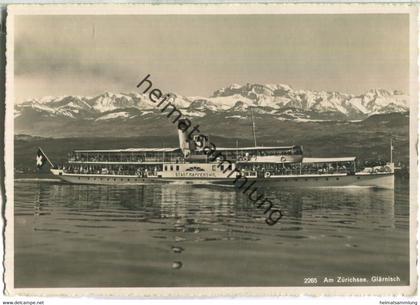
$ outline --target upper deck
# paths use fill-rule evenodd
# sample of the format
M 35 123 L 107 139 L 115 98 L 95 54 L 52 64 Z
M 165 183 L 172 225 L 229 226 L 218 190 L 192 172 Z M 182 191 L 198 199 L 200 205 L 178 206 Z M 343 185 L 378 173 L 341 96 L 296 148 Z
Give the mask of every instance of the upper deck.
M 212 159 L 207 156 L 204 151 L 197 151 L 192 153 L 188 156 L 185 156 L 180 148 L 128 148 L 125 149 L 89 150 L 74 150 L 68 157 L 69 163 L 77 164 L 81 163 L 94 164 L 155 164 L 173 162 L 211 162 Z M 302 150 L 300 146 L 283 146 L 281 147 L 244 147 L 238 148 L 217 148 L 216 153 L 220 153 L 228 160 L 235 162 L 257 162 L 261 163 L 268 162 L 280 163 L 291 162 L 300 162 L 302 159 Z
M 179 148 L 128 148 L 126 149 L 94 150 L 75 150 L 70 154 L 68 159 L 69 163 L 106 164 L 153 164 L 167 162 L 175 162 L 180 161 L 183 155 Z
M 303 155 L 303 150 L 301 146 L 294 145 L 294 146 L 266 147 L 261 146 L 259 147 L 228 148 L 217 148 L 217 151 L 223 154 L 229 160 L 233 160 L 237 162 L 272 163 L 282 163 L 301 162 Z

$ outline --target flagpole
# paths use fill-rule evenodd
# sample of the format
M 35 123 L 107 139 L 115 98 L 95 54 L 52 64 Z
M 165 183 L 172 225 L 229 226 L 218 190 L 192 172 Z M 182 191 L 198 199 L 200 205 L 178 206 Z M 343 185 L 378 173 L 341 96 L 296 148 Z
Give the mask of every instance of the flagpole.
M 50 160 L 48 157 L 43 151 L 41 147 L 38 147 L 38 148 L 45 157 L 51 166 L 54 167 L 54 165 Z
M 253 132 L 254 144 L 255 149 L 257 147 L 257 143 L 255 129 L 255 124 L 253 112 L 251 107 L 252 126 Z
M 390 143 L 390 163 L 393 163 L 393 147 L 392 138 L 391 136 Z

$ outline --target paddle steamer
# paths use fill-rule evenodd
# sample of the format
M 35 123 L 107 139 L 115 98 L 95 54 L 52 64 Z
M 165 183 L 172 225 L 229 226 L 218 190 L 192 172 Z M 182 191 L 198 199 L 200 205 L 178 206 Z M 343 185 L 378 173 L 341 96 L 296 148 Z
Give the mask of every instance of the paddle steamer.
M 124 185 L 156 183 L 217 184 L 233 186 L 240 178 L 249 181 L 258 181 L 264 184 L 279 187 L 370 187 L 389 189 L 394 189 L 394 165 L 392 161 L 392 143 L 390 162 L 371 167 L 357 168 L 356 157 L 320 158 L 308 158 L 303 156 L 303 148 L 299 146 L 275 147 L 255 147 L 218 148 L 211 155 L 203 148 L 208 141 L 206 137 L 193 136 L 190 140 L 182 130 L 178 130 L 179 138 L 179 147 L 171 148 L 138 148 L 103 150 L 75 150 L 69 155 L 68 162 L 64 165 L 59 167 L 54 165 L 40 148 L 38 152 L 37 159 L 38 168 L 48 162 L 51 166 L 51 173 L 66 182 L 81 184 L 107 184 Z

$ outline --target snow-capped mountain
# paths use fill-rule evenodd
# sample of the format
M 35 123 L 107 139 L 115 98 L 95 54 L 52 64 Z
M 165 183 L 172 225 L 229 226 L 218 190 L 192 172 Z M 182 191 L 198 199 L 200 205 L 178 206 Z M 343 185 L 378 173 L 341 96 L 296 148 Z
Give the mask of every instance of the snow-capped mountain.
M 241 85 L 236 84 L 217 90 L 209 97 L 187 97 L 173 92 L 167 100 L 177 107 L 184 115 L 192 118 L 212 120 L 249 119 L 251 109 L 260 117 L 283 121 L 289 120 L 298 122 L 341 121 L 360 120 L 376 114 L 383 114 L 409 111 L 409 97 L 398 91 L 388 91 L 384 89 L 372 89 L 363 94 L 358 95 L 336 92 L 304 90 L 298 90 L 283 84 L 251 84 Z M 15 106 L 15 119 L 17 131 L 27 132 L 33 129 L 61 128 L 83 126 L 91 126 L 108 122 L 115 122 L 136 124 L 143 123 L 159 116 L 160 111 L 155 104 L 151 102 L 148 95 L 136 92 L 115 94 L 106 92 L 100 95 L 92 97 L 78 96 L 46 97 L 39 99 L 28 100 Z
M 170 102 L 181 110 L 185 110 L 186 116 L 202 116 L 212 112 L 243 112 L 243 116 L 248 116 L 249 109 L 253 108 L 258 112 L 276 116 L 280 119 L 299 119 L 304 113 L 306 119 L 346 119 L 351 120 L 365 118 L 374 114 L 408 111 L 408 97 L 397 91 L 390 92 L 384 89 L 373 89 L 361 95 L 355 95 L 337 92 L 296 90 L 287 85 L 273 85 L 247 84 L 242 86 L 236 84 L 218 90 L 210 97 L 187 97 L 177 94 L 171 94 Z M 15 116 L 18 117 L 30 110 L 49 116 L 63 117 L 73 119 L 102 119 L 130 118 L 130 115 L 109 115 L 109 112 L 123 113 L 125 109 L 138 110 L 138 115 L 157 110 L 155 105 L 149 99 L 147 94 L 132 93 L 122 94 L 115 94 L 107 92 L 94 97 L 71 96 L 57 97 L 47 97 L 37 100 L 29 100 L 15 106 Z

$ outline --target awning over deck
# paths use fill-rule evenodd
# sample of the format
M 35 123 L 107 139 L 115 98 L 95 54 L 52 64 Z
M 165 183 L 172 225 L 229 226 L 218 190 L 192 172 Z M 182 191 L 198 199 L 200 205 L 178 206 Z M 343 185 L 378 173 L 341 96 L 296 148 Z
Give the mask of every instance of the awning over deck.
M 356 157 L 343 157 L 339 158 L 303 158 L 302 163 L 326 163 L 343 162 L 352 162 L 356 160 Z
M 126 149 L 120 149 L 100 150 L 74 150 L 75 153 L 112 153 L 137 152 L 158 152 L 156 153 L 163 152 L 174 152 L 180 150 L 179 148 L 128 148 Z
M 282 146 L 272 147 L 258 146 L 256 147 L 236 147 L 238 148 L 232 147 L 217 147 L 216 150 L 219 151 L 256 151 L 277 150 L 292 149 L 298 146 Z

